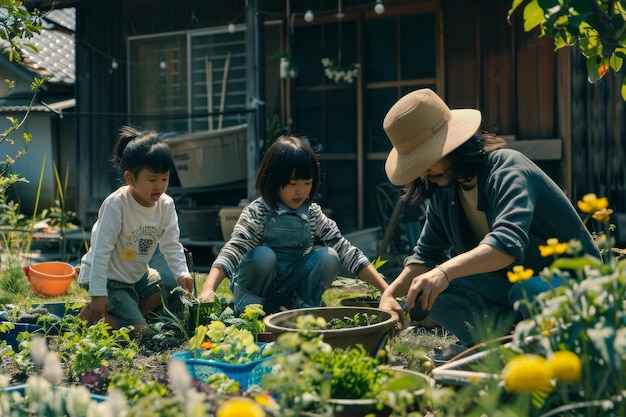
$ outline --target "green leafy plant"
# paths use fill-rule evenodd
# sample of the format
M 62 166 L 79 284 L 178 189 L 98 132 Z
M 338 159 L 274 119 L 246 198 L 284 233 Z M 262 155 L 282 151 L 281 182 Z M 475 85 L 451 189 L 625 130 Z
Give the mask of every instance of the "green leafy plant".
M 591 1 L 583 0 L 561 1 L 514 0 L 508 14 L 510 19 L 513 13 L 523 5 L 524 30 L 528 32 L 538 27 L 541 35 L 554 38 L 555 49 L 578 45 L 582 54 L 587 60 L 588 79 L 590 83 L 596 83 L 608 73 L 621 71 L 626 52 L 626 8 L 623 1 Z M 626 78 L 623 79 L 621 92 L 623 99 L 626 100 Z
M 311 337 L 303 323 L 302 331 L 282 334 L 277 338 L 277 343 L 291 353 L 273 358 L 271 362 L 276 365 L 273 372 L 264 377 L 262 386 L 273 394 L 280 406 L 281 412 L 286 416 L 296 416 L 308 412 L 326 416 L 334 415 L 333 399 L 372 399 L 379 409 L 386 405 L 391 408 L 391 416 L 421 415 L 417 410 L 434 409 L 428 378 L 423 378 L 418 382 L 421 395 L 416 395 L 417 388 L 414 380 L 410 383 L 392 369 L 384 366 L 375 358 L 368 355 L 363 346 L 358 344 L 348 349 L 334 348 L 322 341 L 324 336 Z
M 374 286 L 361 279 L 357 276 L 355 279 L 358 283 L 366 286 L 365 294 L 346 294 L 342 295 L 342 299 L 358 298 L 363 296 L 370 300 L 378 300 L 380 296 L 380 291 Z M 377 270 L 386 264 L 389 260 L 384 260 L 379 256 L 372 261 L 372 266 Z M 338 281 L 346 280 L 340 277 Z
M 108 386 L 108 390 L 118 390 L 124 393 L 125 398 L 129 401 L 134 402 L 144 397 L 155 394 L 162 398 L 167 395 L 168 391 L 166 387 L 161 383 L 153 378 L 147 378 L 143 369 L 129 369 L 122 372 L 117 372 L 110 377 L 110 381 Z
M 53 164 L 53 168 L 57 186 L 57 197 L 53 206 L 42 211 L 39 217 L 44 220 L 46 220 L 51 230 L 59 230 L 62 234 L 68 229 L 77 228 L 75 222 L 77 218 L 76 212 L 67 209 L 66 204 L 66 196 L 69 177 L 69 163 L 62 182 L 56 164 Z
M 66 315 L 60 324 L 63 331 L 60 337 L 49 340 L 55 347 L 61 359 L 67 366 L 68 378 L 78 378 L 98 368 L 107 367 L 110 360 L 115 360 L 132 368 L 133 360 L 138 348 L 137 343 L 130 338 L 130 328 L 112 329 L 110 325 L 103 320 L 99 321 L 91 326 L 87 326 L 85 321 L 78 316 Z

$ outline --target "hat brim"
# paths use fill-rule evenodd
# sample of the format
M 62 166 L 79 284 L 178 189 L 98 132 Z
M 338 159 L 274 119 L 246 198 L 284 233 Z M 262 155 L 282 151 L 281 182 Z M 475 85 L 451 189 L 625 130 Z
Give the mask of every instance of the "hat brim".
M 425 142 L 411 150 L 402 154 L 398 153 L 395 147 L 390 151 L 385 164 L 386 175 L 391 183 L 398 186 L 406 185 L 414 181 L 436 162 L 463 144 L 477 132 L 480 126 L 482 119 L 480 111 L 473 109 L 453 109 L 451 113 L 451 117 L 446 125 L 432 136 Z

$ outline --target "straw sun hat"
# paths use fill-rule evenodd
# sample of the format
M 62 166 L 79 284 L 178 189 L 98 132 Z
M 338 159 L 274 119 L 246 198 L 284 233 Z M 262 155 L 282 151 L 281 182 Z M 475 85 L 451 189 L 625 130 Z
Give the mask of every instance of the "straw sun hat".
M 421 89 L 409 93 L 397 101 L 388 112 L 383 121 L 383 127 L 392 144 L 393 148 L 387 158 L 385 166 L 386 173 L 390 182 L 395 185 L 405 185 L 410 183 L 421 175 L 436 162 L 464 143 L 476 133 L 481 123 L 481 112 L 474 109 L 458 109 L 450 110 L 441 98 L 430 89 Z

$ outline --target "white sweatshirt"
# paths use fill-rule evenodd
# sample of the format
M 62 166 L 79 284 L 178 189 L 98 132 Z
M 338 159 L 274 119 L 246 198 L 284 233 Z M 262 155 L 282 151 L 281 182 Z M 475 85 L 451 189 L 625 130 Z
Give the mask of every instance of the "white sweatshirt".
M 93 226 L 91 236 L 91 246 L 82 259 L 78 283 L 89 285 L 89 296 L 107 296 L 107 283 L 109 279 L 126 283 L 137 283 L 148 270 L 148 263 L 157 247 L 157 243 L 175 277 L 189 274 L 183 248 L 179 241 L 179 232 L 178 220 L 173 199 L 164 193 L 153 207 L 143 207 L 132 196 L 128 186 L 123 186 L 108 196 L 100 207 L 97 220 Z

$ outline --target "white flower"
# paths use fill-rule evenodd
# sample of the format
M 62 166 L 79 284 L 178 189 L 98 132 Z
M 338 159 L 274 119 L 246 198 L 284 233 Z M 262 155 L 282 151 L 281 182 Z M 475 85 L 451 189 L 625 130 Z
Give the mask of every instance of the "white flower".
M 49 382 L 43 378 L 37 375 L 32 375 L 34 376 L 29 377 L 25 388 L 25 395 L 29 400 L 30 404 L 44 404 L 48 402 L 52 399 L 52 393 L 51 386 Z
M 83 416 L 87 414 L 88 407 L 91 400 L 91 395 L 89 390 L 84 386 L 69 386 L 66 399 L 66 408 L 68 413 L 70 417 L 76 417 Z
M 64 370 L 62 365 L 57 355 L 53 352 L 49 352 L 45 357 L 44 362 L 42 376 L 48 380 L 52 385 L 58 385 L 61 383 L 64 376 Z
M 181 394 L 187 391 L 192 385 L 192 378 L 188 370 L 187 365 L 183 361 L 175 360 L 170 360 L 168 363 L 168 375 L 170 379 L 172 387 L 176 390 L 177 393 Z
M 90 409 L 95 408 L 96 410 L 100 409 L 100 413 L 94 415 L 93 417 L 123 417 L 127 415 L 129 405 L 123 392 L 118 389 L 111 389 L 108 393 L 107 401 L 100 403 L 95 403 L 96 407 L 90 407 Z
M 44 366 L 44 362 L 49 351 L 46 339 L 40 336 L 32 337 L 31 344 L 30 357 L 35 365 L 40 367 Z
M 4 388 L 8 387 L 11 381 L 11 377 L 5 374 L 0 374 L 0 388 Z
M 324 73 L 327 78 L 332 80 L 337 83 L 341 81 L 348 83 L 352 83 L 358 74 L 358 70 L 360 66 L 358 63 L 352 63 L 348 65 L 344 66 L 335 65 L 331 59 L 327 58 L 323 58 L 321 61 L 325 69 Z

